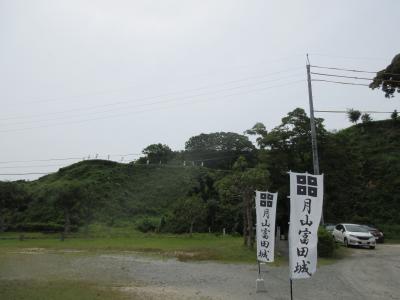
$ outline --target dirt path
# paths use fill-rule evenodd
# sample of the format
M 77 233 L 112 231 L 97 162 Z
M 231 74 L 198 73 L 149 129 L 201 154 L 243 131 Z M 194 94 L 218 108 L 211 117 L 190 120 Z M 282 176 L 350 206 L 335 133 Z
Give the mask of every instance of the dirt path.
M 86 280 L 113 287 L 131 295 L 135 299 L 228 299 L 232 300 L 257 299 L 289 299 L 288 270 L 287 266 L 277 267 L 268 267 L 264 277 L 268 292 L 255 294 L 256 265 L 207 263 L 189 263 L 172 260 L 164 260 L 142 257 L 132 253 L 104 254 L 97 254 L 62 252 L 52 252 L 37 249 L 29 251 L 0 254 L 0 279 L 31 279 L 42 280 L 57 279 Z M 355 249 L 351 256 L 332 265 L 320 267 L 314 277 L 308 280 L 299 280 L 294 282 L 294 294 L 296 299 L 400 299 L 400 245 L 379 245 L 376 250 Z

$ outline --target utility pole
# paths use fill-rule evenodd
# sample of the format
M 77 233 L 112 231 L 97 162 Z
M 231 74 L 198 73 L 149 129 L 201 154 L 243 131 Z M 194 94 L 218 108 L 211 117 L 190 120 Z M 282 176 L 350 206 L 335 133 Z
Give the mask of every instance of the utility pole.
M 306 67 L 307 71 L 308 89 L 309 100 L 310 116 L 311 138 L 312 145 L 313 165 L 314 175 L 320 175 L 319 166 L 318 151 L 317 144 L 316 131 L 314 115 L 313 97 L 312 92 L 311 77 L 310 66 L 310 62 L 307 53 L 307 63 Z M 322 211 L 321 220 L 321 224 L 324 224 L 324 218 L 323 213 Z

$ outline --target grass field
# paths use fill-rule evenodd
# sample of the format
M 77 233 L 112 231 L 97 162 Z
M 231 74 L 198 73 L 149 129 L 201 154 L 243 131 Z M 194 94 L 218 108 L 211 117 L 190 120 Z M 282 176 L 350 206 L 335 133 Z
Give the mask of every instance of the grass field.
M 128 299 L 128 295 L 122 293 L 110 287 L 100 286 L 94 283 L 62 280 L 48 281 L 22 280 L 0 280 L 1 299 L 8 300 L 42 300 L 46 299 L 69 300 L 73 299 L 86 300 L 114 299 L 119 300 Z
M 60 234 L 22 233 L 2 233 L 0 236 L 0 252 L 12 249 L 31 248 L 40 248 L 57 250 L 68 249 L 92 251 L 134 251 L 147 254 L 170 257 L 175 257 L 181 261 L 190 260 L 210 260 L 224 262 L 230 262 L 249 263 L 256 262 L 256 255 L 255 250 L 251 250 L 243 246 L 243 238 L 226 235 L 227 236 L 217 236 L 213 234 L 175 235 L 165 234 L 144 234 L 133 230 L 113 228 L 103 228 L 95 227 L 90 231 L 88 237 L 85 237 L 80 234 L 75 234 L 60 241 Z M 23 235 L 23 240 L 18 239 Z
M 243 246 L 243 241 L 242 237 L 224 236 L 218 236 L 211 234 L 195 234 L 191 237 L 187 235 L 145 234 L 132 230 L 120 228 L 108 228 L 94 227 L 89 233 L 88 238 L 78 233 L 66 238 L 62 242 L 59 234 L 25 233 L 0 233 L 0 283 L 1 299 L 27 299 L 31 300 L 54 299 L 61 300 L 72 299 L 97 300 L 114 299 L 118 300 L 129 299 L 157 299 L 148 296 L 144 297 L 139 293 L 131 292 L 127 293 L 122 291 L 113 283 L 82 280 L 73 280 L 68 277 L 54 278 L 47 274 L 37 279 L 14 279 L 8 276 L 8 270 L 12 271 L 15 257 L 13 253 L 19 253 L 17 257 L 31 256 L 37 253 L 52 256 L 53 252 L 60 256 L 67 256 L 69 260 L 72 256 L 98 256 L 110 253 L 123 253 L 136 252 L 148 256 L 160 258 L 176 258 L 181 261 L 200 261 L 209 260 L 227 263 L 256 263 L 256 255 L 255 250 L 250 250 Z M 45 273 L 48 266 L 44 266 L 39 270 L 33 270 L 39 273 Z M 19 240 L 22 234 L 24 239 Z M 277 264 L 283 260 L 279 259 Z
M 83 279 L 71 278 L 68 270 L 60 269 L 61 273 L 50 268 L 53 263 L 62 265 L 65 261 L 73 261 L 80 256 L 85 257 L 100 257 L 105 254 L 114 254 L 131 255 L 129 252 L 157 258 L 175 258 L 181 261 L 215 261 L 223 263 L 245 263 L 256 264 L 256 250 L 251 250 L 243 246 L 243 239 L 237 236 L 208 234 L 181 235 L 161 234 L 146 234 L 138 232 L 130 228 L 112 228 L 97 226 L 90 228 L 88 234 L 76 233 L 66 238 L 62 241 L 59 234 L 25 233 L 0 233 L 0 283 L 1 299 L 27 299 L 31 300 L 52 299 L 62 300 L 67 299 L 101 300 L 106 299 L 156 299 L 151 296 L 143 298 L 139 291 L 127 293 L 121 290 L 117 284 L 107 280 L 99 281 L 94 280 L 90 277 Z M 31 259 L 43 259 L 43 263 L 35 262 L 35 266 L 27 266 L 30 274 L 38 274 L 27 278 L 14 278 L 12 274 L 15 269 L 15 259 L 26 259 L 27 256 Z M 331 264 L 348 254 L 350 250 L 340 247 L 333 259 L 318 259 L 319 266 Z M 274 266 L 287 265 L 287 258 L 277 254 Z M 53 278 L 52 271 L 62 275 Z
M 208 234 L 194 234 L 191 236 L 183 234 L 179 235 L 150 233 L 146 234 L 139 232 L 132 227 L 127 226 L 123 227 L 109 227 L 97 224 L 91 226 L 87 233 L 74 233 L 67 237 L 62 242 L 60 234 L 26 233 L 0 233 L 0 252 L 14 249 L 33 248 L 41 248 L 49 250 L 61 250 L 66 249 L 98 252 L 133 251 L 148 255 L 152 255 L 160 257 L 174 257 L 181 261 L 203 261 L 208 260 L 229 263 L 256 263 L 256 249 L 251 250 L 243 246 L 243 239 L 239 236 Z M 325 259 L 320 259 L 320 264 L 328 264 L 344 257 L 348 254 L 345 249 L 338 249 L 333 258 Z M 287 261 L 277 250 L 275 266 L 281 265 Z

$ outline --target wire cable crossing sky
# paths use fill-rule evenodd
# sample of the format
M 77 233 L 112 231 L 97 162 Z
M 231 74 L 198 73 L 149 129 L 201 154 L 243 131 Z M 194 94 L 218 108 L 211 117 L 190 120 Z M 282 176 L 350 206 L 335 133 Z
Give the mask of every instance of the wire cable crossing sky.
M 387 37 L 398 36 L 399 1 L 364 1 L 361 6 L 359 2 L 342 0 L 327 2 L 303 0 L 292 2 L 290 11 L 282 1 L 211 1 L 111 1 L 15 1 L 0 1 L 0 102 L 0 135 L 2 140 L 0 166 L 26 165 L 55 158 L 75 158 L 78 162 L 89 155 L 76 156 L 71 153 L 107 153 L 141 153 L 144 148 L 153 143 L 167 144 L 172 150 L 182 150 L 190 137 L 203 133 L 220 132 L 244 132 L 258 122 L 264 123 L 268 131 L 278 125 L 286 114 L 298 107 L 308 110 L 306 58 L 308 52 L 312 71 L 314 105 L 322 111 L 346 111 L 351 108 L 365 112 L 392 112 L 398 108 L 399 95 L 387 100 L 381 90 L 371 90 L 368 85 L 377 72 L 385 68 L 399 51 L 398 44 L 387 42 Z M 345 113 L 323 113 L 327 130 L 337 130 L 350 126 Z M 35 179 L 41 175 L 18 167 L 26 175 L 1 176 L 0 180 Z M 387 113 L 374 113 L 372 117 L 376 120 L 388 118 Z M 59 160 L 67 165 L 75 160 Z M 110 157 L 118 162 L 122 156 Z

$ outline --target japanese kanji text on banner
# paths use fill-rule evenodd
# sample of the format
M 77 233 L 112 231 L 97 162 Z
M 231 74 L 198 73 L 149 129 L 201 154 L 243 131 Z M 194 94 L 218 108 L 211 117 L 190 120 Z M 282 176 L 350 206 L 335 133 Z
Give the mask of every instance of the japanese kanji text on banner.
M 258 261 L 263 262 L 274 262 L 275 232 L 276 207 L 277 203 L 277 193 L 273 193 L 258 191 L 256 191 L 256 196 L 255 200 L 256 204 L 256 217 L 257 223 L 256 227 L 257 249 L 257 257 Z
M 290 217 L 289 240 L 289 259 L 290 275 L 291 279 L 309 278 L 316 271 L 317 257 L 318 229 L 322 212 L 323 196 L 323 175 L 313 175 L 305 173 L 294 173 L 290 172 Z

